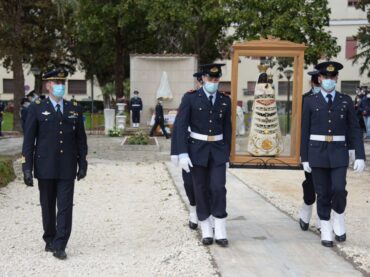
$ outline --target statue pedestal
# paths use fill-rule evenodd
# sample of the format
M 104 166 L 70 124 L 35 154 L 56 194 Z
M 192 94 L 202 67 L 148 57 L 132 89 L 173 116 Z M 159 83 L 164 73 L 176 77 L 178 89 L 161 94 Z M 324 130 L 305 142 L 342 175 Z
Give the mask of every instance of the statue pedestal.
M 125 115 L 117 115 L 116 118 L 116 128 L 122 130 L 124 130 L 125 129 L 126 117 Z
M 108 132 L 109 130 L 114 128 L 115 118 L 115 110 L 113 109 L 104 109 L 104 129 L 105 135 L 108 135 Z

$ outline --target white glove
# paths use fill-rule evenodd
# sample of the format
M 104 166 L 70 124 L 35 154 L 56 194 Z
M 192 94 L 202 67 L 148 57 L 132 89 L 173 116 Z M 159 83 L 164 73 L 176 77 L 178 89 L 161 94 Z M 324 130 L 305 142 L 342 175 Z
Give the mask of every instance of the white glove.
M 312 172 L 312 170 L 310 166 L 309 167 L 309 162 L 302 162 L 303 168 L 305 172 L 310 173 Z
M 187 156 L 183 157 L 181 157 L 179 161 L 179 164 L 182 169 L 186 171 L 185 172 L 189 173 L 190 171 L 189 165 L 191 167 L 193 167 L 192 163 L 189 157 Z
M 178 166 L 179 162 L 179 158 L 178 155 L 171 155 L 171 162 L 176 166 Z
M 356 159 L 354 163 L 354 167 L 353 167 L 355 172 L 362 172 L 365 168 L 365 161 L 361 159 Z
M 355 160 L 355 150 L 349 150 L 349 164 L 353 164 Z

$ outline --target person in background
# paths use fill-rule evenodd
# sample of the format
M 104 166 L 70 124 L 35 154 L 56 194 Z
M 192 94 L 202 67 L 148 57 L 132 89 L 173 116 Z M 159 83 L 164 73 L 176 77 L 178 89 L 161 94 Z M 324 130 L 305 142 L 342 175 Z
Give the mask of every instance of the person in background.
M 182 177 L 185 190 L 187 196 L 189 201 L 190 210 L 188 227 L 193 230 L 197 229 L 198 225 L 198 218 L 196 212 L 196 204 L 193 183 L 191 173 L 184 170 L 182 170 Z M 171 160 L 177 167 L 179 160 L 177 148 L 177 142 L 176 138 L 177 134 L 177 123 L 176 118 L 173 127 L 173 131 L 171 139 Z M 196 85 L 196 90 L 202 87 L 202 72 L 197 72 L 192 75 L 195 79 Z M 189 133 L 188 136 L 189 138 Z
M 367 130 L 365 122 L 364 117 L 360 109 L 360 106 L 361 102 L 365 95 L 365 93 L 361 87 L 357 87 L 356 90 L 356 94 L 354 104 L 356 115 L 358 119 L 360 127 L 366 136 Z
M 162 103 L 163 103 L 161 98 L 158 98 L 157 104 L 155 108 L 155 121 L 153 126 L 150 132 L 150 136 L 153 136 L 155 131 L 158 125 L 162 130 L 163 134 L 168 140 L 170 137 L 166 131 L 165 129 L 164 122 L 164 115 Z
M 134 128 L 138 128 L 140 124 L 140 114 L 143 108 L 142 100 L 138 95 L 139 93 L 140 92 L 136 90 L 132 93 L 135 95 L 131 98 L 130 102 L 129 109 L 132 113 L 132 124 Z
M 5 107 L 3 102 L 1 100 L 0 102 L 0 136 L 3 136 L 2 131 L 2 126 L 4 118 L 4 113 Z
M 21 107 L 20 112 L 21 124 L 23 132 L 24 132 L 25 124 L 27 116 L 28 108 L 30 104 L 30 100 L 29 102 L 28 98 L 23 98 L 21 101 Z
M 370 138 L 370 90 L 366 90 L 368 89 L 365 87 L 362 88 L 362 93 L 364 94 L 363 98 L 362 98 L 360 103 L 359 110 L 361 113 L 363 117 L 367 132 L 366 133 L 366 139 L 369 140 Z

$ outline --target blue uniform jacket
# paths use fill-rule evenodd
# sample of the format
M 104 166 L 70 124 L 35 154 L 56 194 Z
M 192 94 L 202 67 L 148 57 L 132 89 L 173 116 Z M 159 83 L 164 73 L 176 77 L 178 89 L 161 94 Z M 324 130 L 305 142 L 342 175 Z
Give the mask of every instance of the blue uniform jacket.
M 141 111 L 143 106 L 142 103 L 142 101 L 140 97 L 134 98 L 136 97 L 132 97 L 130 101 L 130 110 L 133 111 Z
M 302 117 L 301 155 L 301 161 L 306 162 L 308 161 L 311 167 L 333 168 L 340 167 L 347 167 L 349 162 L 348 150 L 350 144 L 355 150 L 356 159 L 365 159 L 364 147 L 362 139 L 362 133 L 356 116 L 352 99 L 347 95 L 337 92 L 330 110 L 328 108 L 328 104 L 321 93 L 311 95 L 304 97 Z M 310 134 L 316 135 L 333 136 L 346 136 L 346 141 L 335 142 L 317 141 L 310 140 Z
M 199 90 L 186 93 L 183 98 L 176 119 L 177 129 L 176 140 L 178 153 L 188 153 L 193 164 L 203 166 L 207 166 L 211 154 L 216 164 L 221 164 L 229 161 L 231 142 L 231 101 L 229 97 L 219 92 L 216 93 L 216 97 L 214 105 L 212 106 L 206 96 L 202 87 Z M 188 131 L 189 125 L 192 132 L 211 136 L 223 134 L 223 140 L 214 142 L 205 141 L 189 138 Z
M 57 115 L 52 103 L 47 99 L 41 101 L 37 100 L 28 107 L 28 112 L 24 130 L 24 138 L 22 152 L 24 158 L 22 166 L 23 170 L 30 170 L 34 169 L 34 177 L 40 179 L 75 179 L 77 172 L 77 164 L 82 168 L 87 168 L 87 163 L 86 159 L 87 153 L 87 140 L 82 117 L 82 108 L 75 102 L 64 101 L 62 120 L 58 120 Z

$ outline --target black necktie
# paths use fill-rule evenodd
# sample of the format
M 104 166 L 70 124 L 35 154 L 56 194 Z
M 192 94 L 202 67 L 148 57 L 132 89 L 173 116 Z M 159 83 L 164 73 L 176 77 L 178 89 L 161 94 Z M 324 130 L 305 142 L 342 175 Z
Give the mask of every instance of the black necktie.
M 211 106 L 213 106 L 213 100 L 212 102 L 213 98 L 213 95 L 211 95 L 210 94 L 209 99 Z
M 332 103 L 332 95 L 331 94 L 327 94 L 327 96 L 326 96 L 328 99 L 328 107 L 330 110 Z
M 56 105 L 57 111 L 56 109 L 58 119 L 61 119 L 62 117 L 62 113 L 60 107 L 60 105 L 58 104 Z

